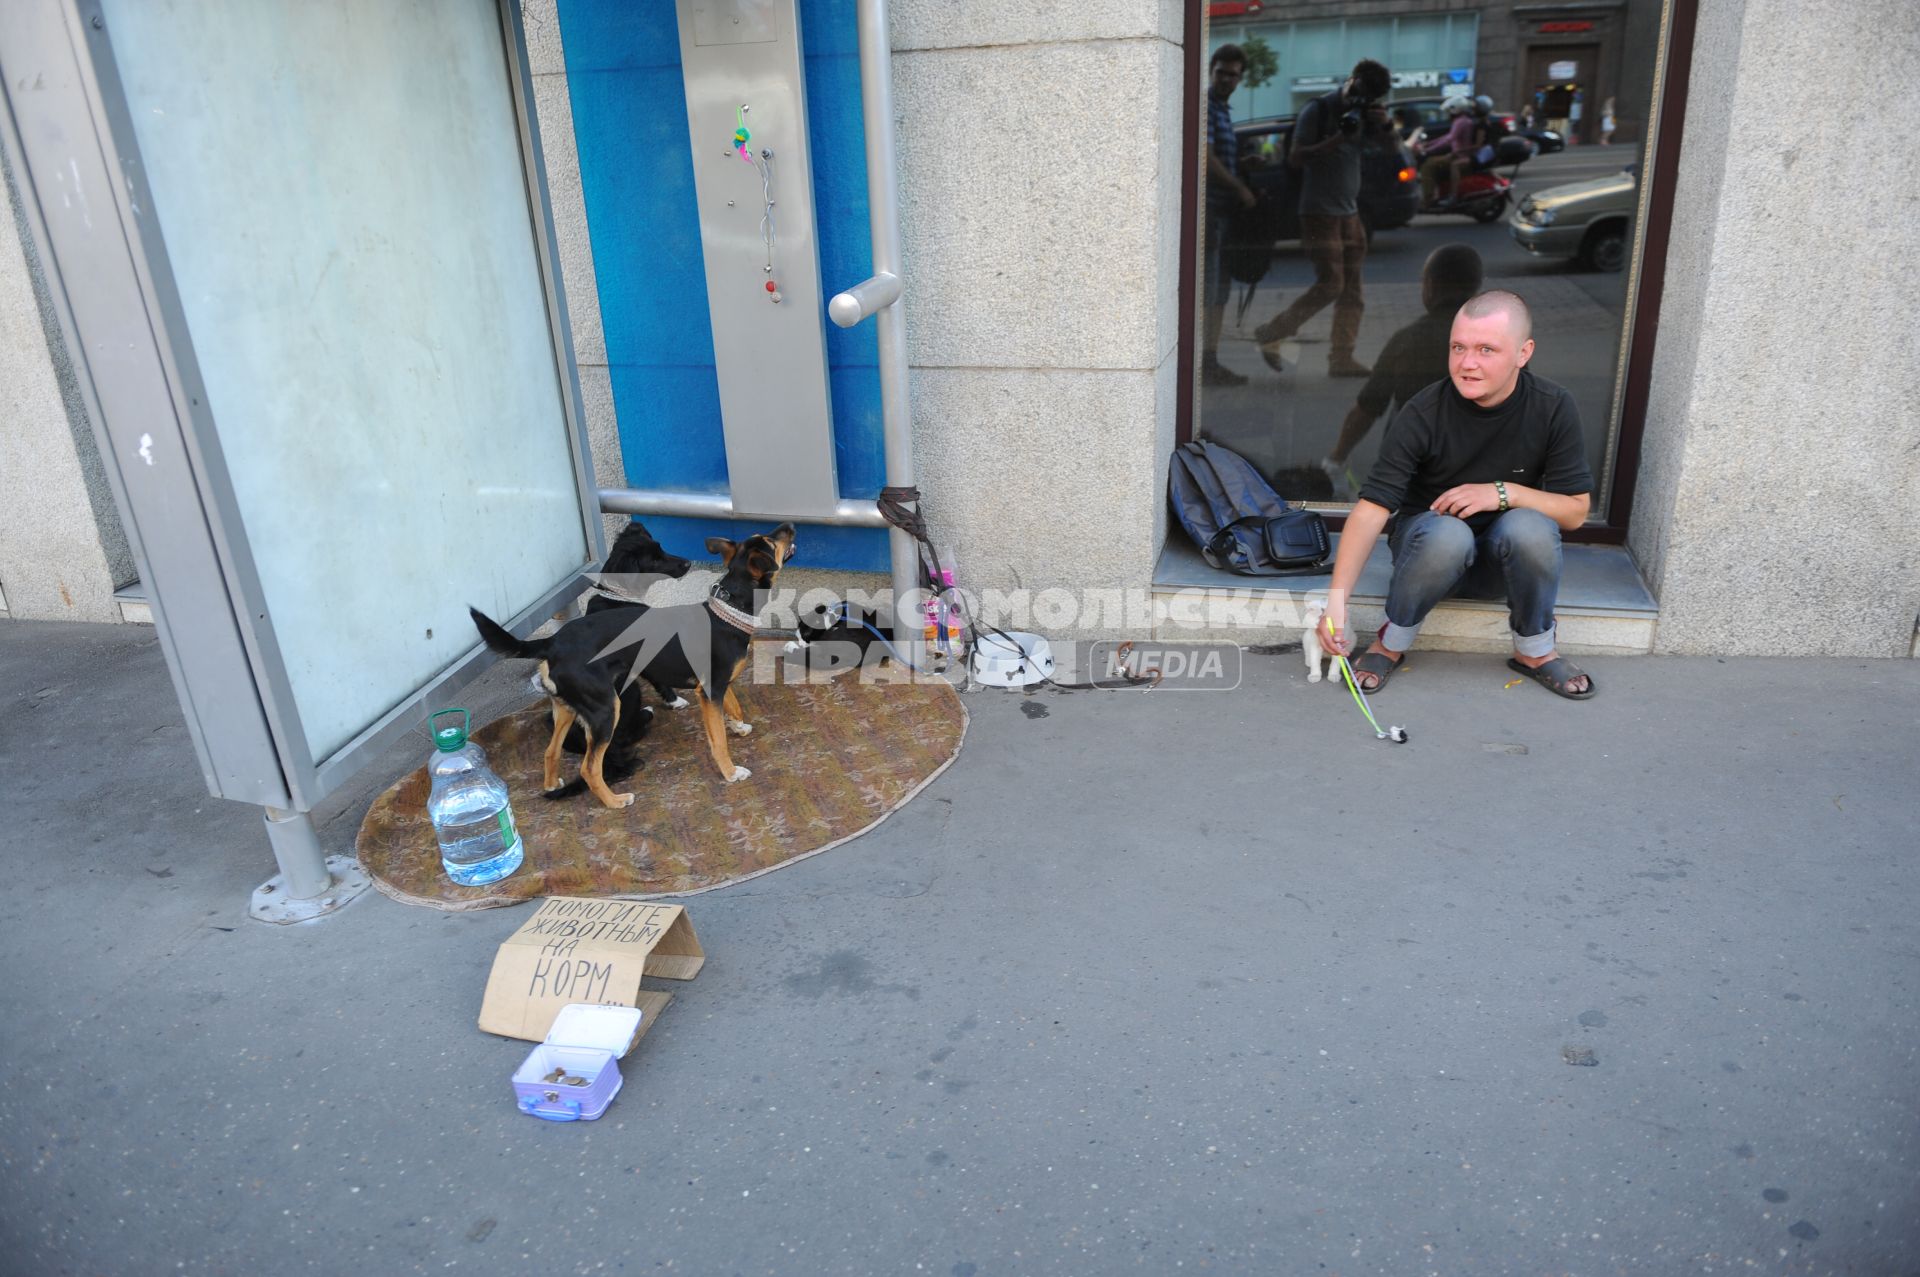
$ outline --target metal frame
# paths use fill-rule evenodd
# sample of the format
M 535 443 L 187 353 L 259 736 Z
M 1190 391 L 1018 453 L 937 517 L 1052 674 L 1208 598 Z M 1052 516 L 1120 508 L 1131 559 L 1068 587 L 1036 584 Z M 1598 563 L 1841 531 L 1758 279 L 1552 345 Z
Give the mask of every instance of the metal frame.
M 889 290 L 882 280 L 904 278 L 900 236 L 898 184 L 887 0 L 859 0 L 857 7 L 858 40 L 869 198 L 873 279 L 856 287 L 855 304 L 863 308 L 877 302 L 878 363 L 882 395 L 884 456 L 887 485 L 893 488 L 913 488 L 912 437 L 904 313 L 898 298 L 881 302 L 877 293 Z M 895 527 L 889 534 L 896 642 L 906 647 L 922 630 L 918 610 L 908 608 L 918 580 L 916 544 L 906 533 Z
M 17 0 L 0 31 L 0 92 L 5 94 L 5 136 L 29 226 L 46 267 L 59 328 L 79 371 L 82 394 L 152 607 L 158 633 L 210 791 L 309 821 L 311 808 L 373 757 L 418 725 L 423 708 L 472 678 L 495 659 L 478 644 L 328 757 L 311 758 L 212 420 L 146 179 L 100 0 Z M 523 634 L 576 596 L 607 548 L 597 498 L 532 99 L 527 48 L 517 0 L 494 0 L 519 131 L 530 230 L 534 233 L 589 558 L 508 622 Z M 323 897 L 331 885 L 315 839 L 285 828 L 284 818 L 272 829 L 283 898 Z M 233 695 L 239 676 L 250 679 L 252 696 Z

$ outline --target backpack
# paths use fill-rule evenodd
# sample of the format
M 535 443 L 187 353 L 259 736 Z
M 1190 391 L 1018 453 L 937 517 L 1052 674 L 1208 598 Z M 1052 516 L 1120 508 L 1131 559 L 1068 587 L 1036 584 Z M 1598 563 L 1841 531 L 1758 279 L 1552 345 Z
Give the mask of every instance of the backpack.
M 1174 515 L 1211 567 L 1247 575 L 1278 575 L 1321 571 L 1329 554 L 1330 541 L 1324 520 L 1317 513 L 1290 507 L 1246 459 L 1218 444 L 1198 439 L 1182 445 L 1170 458 L 1169 499 Z

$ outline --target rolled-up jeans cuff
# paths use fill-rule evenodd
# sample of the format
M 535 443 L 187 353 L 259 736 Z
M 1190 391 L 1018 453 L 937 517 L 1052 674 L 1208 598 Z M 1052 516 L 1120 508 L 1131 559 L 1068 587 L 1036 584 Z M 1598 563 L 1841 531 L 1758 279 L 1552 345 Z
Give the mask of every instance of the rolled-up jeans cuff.
M 1556 625 L 1550 627 L 1539 635 L 1524 636 L 1514 632 L 1513 645 L 1517 655 L 1532 658 L 1545 657 L 1556 648 Z
M 1409 650 L 1417 638 L 1419 630 L 1418 626 L 1409 627 L 1401 626 L 1388 620 L 1380 639 L 1382 645 L 1390 651 L 1403 653 Z

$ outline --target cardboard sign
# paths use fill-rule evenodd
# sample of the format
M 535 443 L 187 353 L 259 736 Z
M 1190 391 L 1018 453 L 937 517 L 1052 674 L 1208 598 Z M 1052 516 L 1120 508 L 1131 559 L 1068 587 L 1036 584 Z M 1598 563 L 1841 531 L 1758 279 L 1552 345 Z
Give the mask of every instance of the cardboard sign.
M 478 1025 L 484 1031 L 538 1042 L 543 1041 L 561 1009 L 574 1002 L 637 1007 L 644 1012 L 637 1037 L 645 1035 L 673 995 L 641 988 L 642 976 L 692 980 L 704 964 L 704 954 L 682 906 L 600 899 L 549 897 L 542 901 L 531 917 L 499 947 L 485 991 Z

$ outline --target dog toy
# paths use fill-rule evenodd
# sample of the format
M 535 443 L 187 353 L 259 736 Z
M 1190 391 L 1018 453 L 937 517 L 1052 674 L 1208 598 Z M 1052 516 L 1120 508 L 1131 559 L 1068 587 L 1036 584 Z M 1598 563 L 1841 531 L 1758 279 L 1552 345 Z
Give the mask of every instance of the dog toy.
M 1372 711 L 1364 693 L 1358 686 L 1347 658 L 1342 654 L 1334 652 L 1334 659 L 1355 702 L 1375 732 L 1376 738 L 1389 740 L 1393 743 L 1406 743 L 1409 737 L 1404 728 L 1395 724 L 1383 730 Z M 1329 636 L 1336 636 L 1336 631 L 1332 619 L 1328 618 L 1326 623 Z
M 736 111 L 736 127 L 732 134 L 728 152 L 754 167 L 763 182 L 763 215 L 760 227 L 765 248 L 764 291 L 769 301 L 777 304 L 783 300 L 783 294 L 774 275 L 774 256 L 777 234 L 774 222 L 775 201 L 771 192 L 773 152 L 763 147 L 756 158 L 751 143 L 752 133 L 747 124 L 749 105 L 741 104 Z M 735 202 L 728 200 L 730 208 Z
M 743 105 L 737 109 L 736 116 L 737 125 L 733 135 L 733 144 L 735 152 L 744 162 L 752 163 L 752 157 L 749 145 L 751 133 L 746 124 L 745 117 L 747 107 Z

